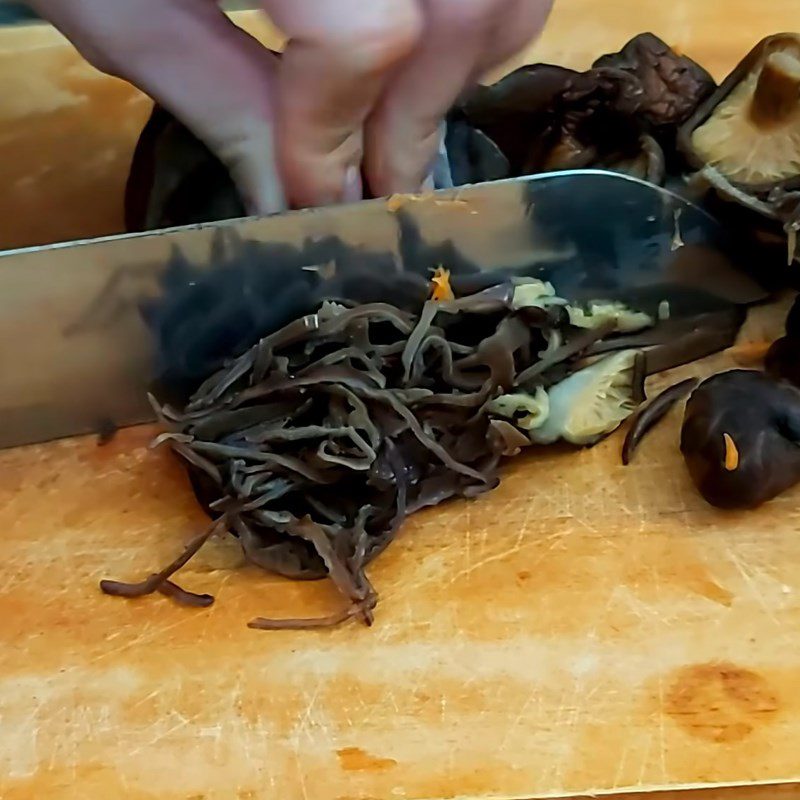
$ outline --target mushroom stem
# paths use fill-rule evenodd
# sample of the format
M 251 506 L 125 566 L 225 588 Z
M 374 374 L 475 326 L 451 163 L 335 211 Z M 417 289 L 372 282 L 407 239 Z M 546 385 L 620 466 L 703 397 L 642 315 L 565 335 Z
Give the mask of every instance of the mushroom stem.
M 796 55 L 786 52 L 773 52 L 766 59 L 757 83 L 750 112 L 752 121 L 760 128 L 769 128 L 783 124 L 796 112 L 800 98 L 800 60 Z

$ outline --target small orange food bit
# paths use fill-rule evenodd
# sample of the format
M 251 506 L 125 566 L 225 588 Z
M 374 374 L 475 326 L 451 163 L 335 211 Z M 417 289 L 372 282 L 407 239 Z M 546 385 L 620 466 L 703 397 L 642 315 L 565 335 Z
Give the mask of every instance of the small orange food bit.
M 432 280 L 431 299 L 435 301 L 446 301 L 453 300 L 455 297 L 450 284 L 450 271 L 440 266 L 435 270 Z
M 734 441 L 730 435 L 726 433 L 723 433 L 723 437 L 725 445 L 725 451 L 724 466 L 726 471 L 735 471 L 739 465 L 739 452 Z

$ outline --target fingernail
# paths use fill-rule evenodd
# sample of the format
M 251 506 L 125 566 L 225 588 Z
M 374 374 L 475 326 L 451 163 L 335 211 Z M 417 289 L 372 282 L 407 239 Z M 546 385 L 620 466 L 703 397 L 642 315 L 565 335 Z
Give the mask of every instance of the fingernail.
M 357 202 L 363 199 L 363 192 L 360 173 L 359 169 L 355 165 L 351 165 L 346 168 L 342 198 L 343 202 L 348 203 Z

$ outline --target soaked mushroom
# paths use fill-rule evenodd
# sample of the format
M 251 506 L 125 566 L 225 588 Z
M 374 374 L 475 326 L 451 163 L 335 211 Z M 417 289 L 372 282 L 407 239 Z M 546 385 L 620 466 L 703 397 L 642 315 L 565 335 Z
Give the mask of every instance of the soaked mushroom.
M 629 333 L 637 332 L 654 325 L 654 320 L 648 314 L 631 309 L 621 302 L 606 300 L 589 301 L 585 306 L 567 306 L 570 323 L 576 327 L 590 329 L 594 329 L 609 323 L 613 324 L 612 330 L 616 332 Z
M 481 86 L 467 92 L 456 107 L 461 119 L 484 133 L 507 157 L 511 175 L 591 167 L 619 171 L 660 184 L 665 180 L 668 157 L 663 150 L 666 146 L 671 154 L 678 127 L 715 87 L 713 80 L 696 62 L 675 52 L 653 34 L 643 34 L 630 41 L 621 52 L 600 57 L 590 69 L 582 73 L 547 64 L 524 65 L 492 86 Z
M 550 282 L 532 279 L 524 282 L 514 287 L 512 301 L 512 308 L 519 310 L 525 308 L 544 308 L 554 305 L 566 305 L 566 300 L 556 297 L 555 290 Z
M 174 226 L 205 223 L 246 216 L 245 206 L 227 170 L 211 151 L 181 123 L 162 107 L 156 105 L 140 136 L 135 149 L 127 181 L 124 200 L 126 229 L 132 232 L 144 231 Z
M 548 64 L 533 64 L 520 67 L 490 86 L 478 85 L 466 92 L 456 105 L 456 112 L 466 123 L 480 131 L 496 144 L 508 161 L 509 173 L 516 176 L 524 174 L 532 146 L 544 136 L 550 123 L 550 111 L 557 97 L 566 90 L 570 80 L 579 73 L 572 70 Z
M 638 402 L 636 398 L 642 391 L 641 387 L 642 375 L 638 376 L 635 368 L 638 351 L 629 350 L 616 353 L 576 372 L 548 390 L 550 412 L 544 423 L 531 431 L 530 436 L 533 441 L 540 444 L 550 444 L 560 440 L 579 445 L 595 444 L 602 437 L 612 432 L 635 411 Z
M 776 185 L 800 176 L 800 35 L 782 34 L 764 39 L 736 68 L 717 91 L 707 100 L 687 123 L 681 134 L 681 146 L 696 168 L 712 167 L 733 184 L 750 190 L 768 191 Z
M 451 108 L 443 125 L 446 181 L 435 171 L 437 186 L 460 185 L 548 171 L 587 167 L 606 168 L 662 185 L 667 178 L 677 129 L 716 85 L 706 71 L 686 56 L 675 52 L 655 35 L 646 32 L 629 41 L 620 52 L 602 56 L 585 73 L 550 64 L 524 65 L 490 86 L 472 86 Z M 233 218 L 245 215 L 244 204 L 226 169 L 211 151 L 163 108 L 156 106 L 137 143 L 126 191 L 126 223 L 129 230 L 143 230 Z
M 548 393 L 541 386 L 536 388 L 533 394 L 525 392 L 517 392 L 499 396 L 489 403 L 488 410 L 491 414 L 509 419 L 518 427 L 524 430 L 529 431 L 539 428 L 544 424 L 549 414 L 550 404 Z
M 485 181 L 501 180 L 510 176 L 511 168 L 508 160 L 498 145 L 482 131 L 470 125 L 458 111 L 452 111 L 447 120 L 445 143 L 449 164 L 452 183 L 457 186 Z
M 712 505 L 727 509 L 753 509 L 770 500 L 800 482 L 800 389 L 756 371 L 734 370 L 712 376 L 695 389 L 687 402 L 681 434 L 681 451 L 693 481 L 704 498 Z
M 593 63 L 594 68 L 615 68 L 635 75 L 642 87 L 642 112 L 651 124 L 659 128 L 681 124 L 692 114 L 701 102 L 713 92 L 716 87 L 715 81 L 705 69 L 685 55 L 677 53 L 659 38 L 651 33 L 643 33 L 628 42 L 619 53 L 602 56 Z

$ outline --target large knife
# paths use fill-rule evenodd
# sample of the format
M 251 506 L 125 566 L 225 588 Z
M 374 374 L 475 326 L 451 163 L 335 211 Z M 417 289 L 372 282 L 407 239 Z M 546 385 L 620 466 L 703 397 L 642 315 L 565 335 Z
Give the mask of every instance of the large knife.
M 471 292 L 509 276 L 535 276 L 552 281 L 559 294 L 575 301 L 614 296 L 651 314 L 668 307 L 672 316 L 702 313 L 762 299 L 765 291 L 741 269 L 735 243 L 725 229 L 704 211 L 676 194 L 616 173 L 587 170 L 557 173 L 441 191 L 420 197 L 400 197 L 209 225 L 103 238 L 0 253 L 0 447 L 27 444 L 151 420 L 146 394 L 155 383 L 161 392 L 184 391 L 224 361 L 287 321 L 329 298 L 414 303 L 425 290 L 433 267 L 451 268 L 455 287 Z

